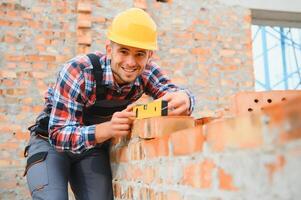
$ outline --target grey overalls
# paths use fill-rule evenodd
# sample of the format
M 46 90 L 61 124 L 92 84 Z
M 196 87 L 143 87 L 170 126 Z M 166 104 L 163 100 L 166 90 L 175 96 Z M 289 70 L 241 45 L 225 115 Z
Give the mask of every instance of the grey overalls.
M 68 181 L 76 198 L 82 200 L 113 200 L 112 183 L 112 179 L 109 155 L 109 151 L 110 141 L 107 141 L 81 154 L 74 154 L 70 152 L 57 152 L 50 144 L 47 139 L 47 133 L 41 129 L 45 124 L 45 119 L 43 124 L 36 124 L 31 127 L 31 135 L 29 144 L 26 148 L 25 152 L 28 156 L 25 174 L 27 178 L 27 182 L 33 199 L 63 200 L 68 199 Z M 105 100 L 106 87 L 101 87 L 102 73 L 99 62 L 99 57 L 93 54 L 87 54 L 93 65 L 93 73 L 96 80 L 96 85 L 97 97 L 94 105 L 84 109 L 83 114 L 84 125 L 90 125 L 104 122 L 110 120 L 113 113 L 125 109 L 130 102 L 128 99 L 132 96 L 133 90 L 129 93 L 125 100 Z M 46 119 L 46 128 L 48 124 Z

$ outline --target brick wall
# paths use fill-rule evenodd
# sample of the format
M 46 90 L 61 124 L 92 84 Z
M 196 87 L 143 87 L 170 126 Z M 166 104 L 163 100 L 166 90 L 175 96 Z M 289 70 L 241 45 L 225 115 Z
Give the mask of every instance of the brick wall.
M 131 138 L 116 140 L 111 153 L 115 199 L 183 200 L 212 199 L 299 199 L 301 194 L 300 188 L 301 182 L 301 174 L 299 169 L 301 165 L 301 94 L 299 90 L 299 97 L 272 105 L 266 106 L 260 111 L 216 119 L 206 123 L 199 123 L 195 126 L 191 123 L 192 119 L 185 117 L 165 117 L 141 120 L 135 123 Z M 245 99 L 255 95 L 246 94 Z M 237 109 L 245 109 L 240 105 Z M 179 128 L 179 124 L 185 124 L 184 126 Z
M 0 53 L 1 57 L 0 64 L 0 175 L 0 197 L 7 199 L 23 199 L 28 197 L 25 180 L 21 177 L 25 161 L 22 154 L 28 139 L 27 127 L 32 124 L 35 118 L 42 108 L 43 102 L 43 95 L 46 90 L 47 86 L 54 83 L 56 73 L 60 68 L 60 64 L 79 53 L 84 53 L 96 50 L 104 50 L 105 36 L 105 31 L 113 16 L 126 8 L 134 6 L 146 9 L 153 17 L 158 24 L 159 32 L 159 49 L 156 53 L 155 60 L 159 63 L 175 82 L 192 90 L 198 99 L 194 116 L 202 116 L 212 114 L 214 110 L 227 107 L 229 102 L 229 97 L 239 91 L 253 89 L 253 80 L 251 50 L 250 17 L 250 11 L 246 8 L 225 6 L 214 0 L 196 1 L 168 1 L 164 3 L 153 0 L 71 1 L 27 0 L 29 1 L 13 0 L 8 1 L 4 0 L 0 4 Z

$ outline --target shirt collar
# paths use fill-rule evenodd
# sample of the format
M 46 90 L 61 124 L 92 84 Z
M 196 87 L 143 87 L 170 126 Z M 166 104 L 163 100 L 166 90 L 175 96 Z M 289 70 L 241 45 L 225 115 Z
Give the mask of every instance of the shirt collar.
M 124 88 L 131 87 L 129 88 L 133 87 L 133 85 L 138 87 L 142 84 L 141 81 L 141 75 L 136 78 L 135 81 L 129 84 L 125 85 L 121 87 L 116 83 L 115 83 L 112 70 L 111 67 L 111 59 L 108 59 L 107 56 L 104 56 L 100 61 L 103 72 L 104 74 L 105 72 L 104 80 L 104 84 L 107 85 L 119 88 Z

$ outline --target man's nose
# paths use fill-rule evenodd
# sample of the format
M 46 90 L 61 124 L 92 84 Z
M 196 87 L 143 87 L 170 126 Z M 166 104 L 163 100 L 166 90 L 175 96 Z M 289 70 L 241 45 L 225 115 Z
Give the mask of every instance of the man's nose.
M 136 61 L 134 57 L 135 56 L 128 56 L 127 61 L 127 63 L 126 64 L 131 67 L 136 66 Z

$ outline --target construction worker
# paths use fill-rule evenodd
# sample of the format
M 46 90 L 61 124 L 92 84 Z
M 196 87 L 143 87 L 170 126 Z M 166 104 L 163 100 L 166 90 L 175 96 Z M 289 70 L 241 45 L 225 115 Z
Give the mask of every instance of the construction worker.
M 155 23 L 145 11 L 137 8 L 131 8 L 117 15 L 114 19 L 107 33 L 109 41 L 106 45 L 106 55 L 99 52 L 91 54 L 77 56 L 63 65 L 54 86 L 48 89 L 45 99 L 45 109 L 38 117 L 35 124 L 29 128 L 31 135 L 29 143 L 25 150 L 25 154 L 28 158 L 25 173 L 30 192 L 33 199 L 44 199 L 59 200 L 68 199 L 68 182 L 76 198 L 81 200 L 100 199 L 104 200 L 113 199 L 112 184 L 112 178 L 109 157 L 109 149 L 110 139 L 117 136 L 126 136 L 130 131 L 135 114 L 132 110 L 133 103 L 145 93 L 156 99 L 161 98 L 168 101 L 169 115 L 190 115 L 193 109 L 195 100 L 191 93 L 186 89 L 180 88 L 171 82 L 169 78 L 163 74 L 159 66 L 152 61 L 153 50 L 157 50 L 157 32 Z

